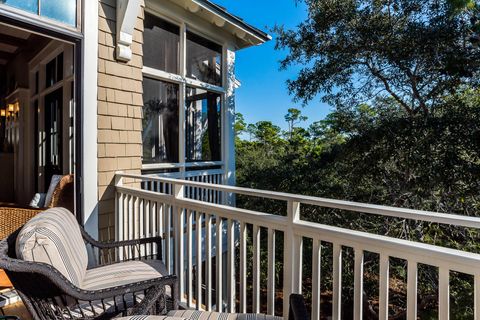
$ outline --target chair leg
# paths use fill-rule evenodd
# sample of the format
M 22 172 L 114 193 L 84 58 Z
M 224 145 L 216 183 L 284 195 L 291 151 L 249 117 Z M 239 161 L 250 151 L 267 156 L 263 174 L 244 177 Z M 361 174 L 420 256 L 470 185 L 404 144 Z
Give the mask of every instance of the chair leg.
M 288 320 L 310 320 L 309 314 L 306 308 L 305 301 L 303 296 L 299 294 L 291 294 L 289 299 L 290 301 L 290 306 Z

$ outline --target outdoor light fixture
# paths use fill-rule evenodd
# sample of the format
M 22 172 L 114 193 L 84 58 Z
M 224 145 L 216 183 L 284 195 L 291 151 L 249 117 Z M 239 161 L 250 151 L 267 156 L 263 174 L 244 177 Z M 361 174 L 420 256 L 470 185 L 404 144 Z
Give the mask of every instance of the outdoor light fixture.
M 8 104 L 8 111 L 10 112 L 14 112 L 15 106 L 14 104 Z
M 1 109 L 0 112 L 0 117 L 6 117 L 6 110 L 5 109 Z
M 14 104 L 15 108 L 15 112 L 17 112 L 18 114 L 20 107 L 20 106 L 19 102 L 17 102 Z

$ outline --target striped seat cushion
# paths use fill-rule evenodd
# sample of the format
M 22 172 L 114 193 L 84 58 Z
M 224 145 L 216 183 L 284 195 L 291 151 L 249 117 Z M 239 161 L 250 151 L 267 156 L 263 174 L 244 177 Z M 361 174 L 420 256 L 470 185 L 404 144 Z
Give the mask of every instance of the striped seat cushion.
M 119 263 L 102 267 L 91 269 L 86 271 L 81 287 L 86 290 L 95 290 L 108 288 L 151 279 L 161 277 L 168 274 L 164 264 L 158 260 L 146 260 L 144 261 L 132 261 Z
M 137 316 L 133 316 L 127 317 L 117 318 L 118 320 L 122 319 L 120 320 L 187 320 L 187 319 L 175 317 L 165 316 L 159 316 L 139 315 L 135 315 Z
M 187 319 L 192 320 L 281 320 L 284 318 L 275 316 L 262 314 L 246 313 L 228 313 L 210 312 L 191 310 L 171 310 L 167 315 L 171 317 L 178 317 Z
M 73 214 L 65 208 L 51 208 L 37 215 L 26 223 L 22 228 L 17 237 L 16 248 L 17 258 L 27 261 L 41 262 L 53 266 L 75 285 L 79 287 L 82 283 L 87 268 L 88 258 L 85 244 L 82 237 L 80 228 Z

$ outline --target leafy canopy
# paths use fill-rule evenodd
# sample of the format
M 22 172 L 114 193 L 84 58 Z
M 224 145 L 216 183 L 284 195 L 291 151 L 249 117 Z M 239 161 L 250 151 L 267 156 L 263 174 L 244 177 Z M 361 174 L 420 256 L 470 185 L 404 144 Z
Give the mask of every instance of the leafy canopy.
M 303 0 L 307 4 L 309 16 L 295 30 L 287 30 L 280 26 L 275 27 L 277 35 L 277 49 L 287 49 L 289 53 L 281 63 L 282 69 L 297 64 L 304 66 L 296 79 L 288 81 L 288 88 L 296 99 L 305 103 L 320 93 L 323 101 L 340 108 L 378 101 L 392 101 L 410 115 L 427 114 L 441 103 L 444 96 L 451 94 L 466 85 L 472 88 L 478 85 L 480 50 L 472 46 L 468 29 L 470 25 L 463 15 L 457 13 L 460 4 L 445 0 Z

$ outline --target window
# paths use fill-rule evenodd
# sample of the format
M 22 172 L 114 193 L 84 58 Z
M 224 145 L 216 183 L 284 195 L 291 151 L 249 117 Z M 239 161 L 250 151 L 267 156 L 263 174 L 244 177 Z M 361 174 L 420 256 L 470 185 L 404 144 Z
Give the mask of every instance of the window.
M 206 162 L 222 160 L 222 106 L 224 91 L 222 87 L 222 46 L 191 32 L 169 22 L 146 12 L 144 23 L 143 59 L 145 68 L 143 72 L 143 100 L 144 98 L 142 135 L 143 143 L 143 163 L 145 168 L 154 169 L 162 168 L 162 164 L 173 164 L 177 166 L 184 166 L 186 162 Z
M 47 88 L 53 85 L 62 80 L 63 80 L 63 53 L 61 53 L 55 58 L 46 64 L 46 72 L 45 70 L 46 76 L 46 86 Z
M 187 32 L 187 77 L 211 84 L 218 86 L 221 86 L 222 82 L 222 75 L 221 71 L 222 67 L 222 47 L 191 32 Z
M 62 1 L 54 0 L 4 0 L 0 2 L 10 6 L 49 18 L 72 26 L 76 26 L 77 14 L 77 0 L 60 0 Z
M 153 68 L 171 73 L 178 74 L 179 70 L 178 62 L 179 60 L 180 28 L 161 19 L 149 14 L 145 14 L 144 29 L 144 40 L 143 53 L 144 65 Z
M 172 84 L 162 81 L 147 78 L 143 78 L 143 85 L 144 90 L 143 97 L 144 102 L 143 115 L 143 129 L 142 133 L 143 151 L 143 163 L 176 163 L 179 159 L 179 148 L 178 144 L 179 138 L 179 99 L 178 101 L 179 92 L 178 85 Z
M 220 132 L 221 124 L 221 98 L 220 94 L 215 93 L 200 89 L 187 87 L 187 95 L 185 104 L 186 134 L 186 161 L 217 161 L 221 160 L 221 136 Z

